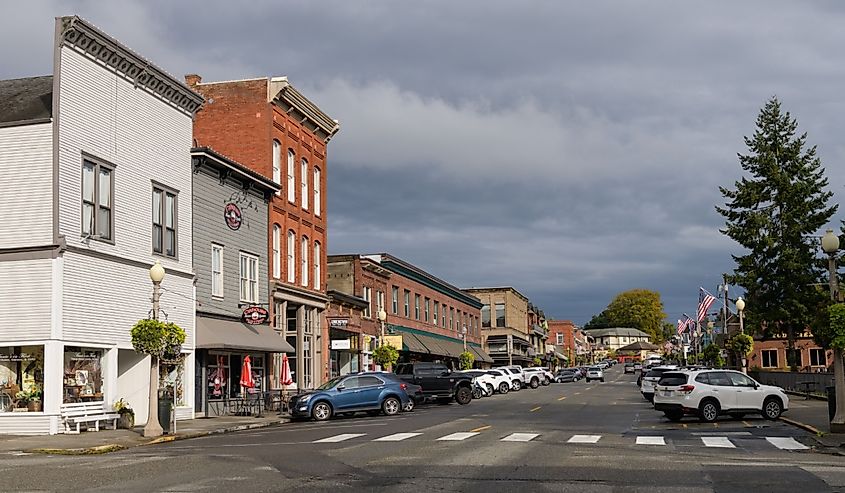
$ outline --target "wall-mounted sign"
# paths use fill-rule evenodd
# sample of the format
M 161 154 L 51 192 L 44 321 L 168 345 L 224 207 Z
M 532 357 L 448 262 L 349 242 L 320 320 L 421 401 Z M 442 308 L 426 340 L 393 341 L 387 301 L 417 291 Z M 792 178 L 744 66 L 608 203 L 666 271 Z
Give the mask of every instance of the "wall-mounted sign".
M 332 339 L 331 342 L 331 350 L 347 350 L 351 348 L 351 343 L 349 339 Z
M 234 203 L 226 203 L 224 210 L 224 218 L 228 227 L 233 230 L 238 230 L 243 222 L 243 218 L 242 213 L 239 207 Z
M 345 319 L 330 319 L 329 321 L 330 327 L 335 328 L 343 328 L 347 327 L 348 323 L 348 319 L 343 318 Z
M 403 338 L 401 334 L 399 335 L 384 335 L 384 344 L 388 344 L 401 351 L 403 347 Z
M 242 318 L 243 322 L 252 325 L 257 325 L 265 323 L 269 319 L 269 314 L 268 310 L 262 307 L 256 306 L 250 306 L 243 311 Z

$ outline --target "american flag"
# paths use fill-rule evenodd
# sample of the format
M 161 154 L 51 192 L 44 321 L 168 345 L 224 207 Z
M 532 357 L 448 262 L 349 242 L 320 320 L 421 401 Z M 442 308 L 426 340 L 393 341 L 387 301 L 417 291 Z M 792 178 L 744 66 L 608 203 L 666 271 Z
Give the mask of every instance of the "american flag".
M 715 301 L 716 297 L 709 293 L 704 288 L 700 287 L 700 292 L 698 308 L 697 313 L 697 321 L 702 321 L 706 316 L 707 312 Z
M 683 320 L 678 319 L 677 331 L 678 335 L 680 335 L 685 332 L 688 328 L 691 321 L 685 314 Z

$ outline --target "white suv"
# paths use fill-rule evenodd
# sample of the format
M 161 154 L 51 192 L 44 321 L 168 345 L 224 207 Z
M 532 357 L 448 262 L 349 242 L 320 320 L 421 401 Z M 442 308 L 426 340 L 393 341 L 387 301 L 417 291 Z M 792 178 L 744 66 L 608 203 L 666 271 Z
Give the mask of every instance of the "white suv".
M 693 370 L 671 371 L 663 373 L 655 389 L 654 400 L 655 409 L 664 413 L 670 421 L 679 421 L 685 414 L 696 415 L 704 422 L 714 422 L 720 414 L 727 414 L 738 419 L 749 413 L 762 414 L 765 419 L 775 420 L 784 412 L 788 410 L 789 398 L 780 387 L 762 385 L 741 372 L 729 370 L 707 369 L 709 370 Z
M 507 372 L 500 368 L 498 369 L 487 370 L 487 372 L 494 380 L 494 387 L 497 392 L 501 394 L 505 394 L 509 392 L 511 388 L 512 376 Z
M 554 377 L 544 368 L 538 367 L 523 368 L 523 372 L 526 376 L 526 383 L 532 388 L 536 388 L 540 385 L 548 385 Z
M 653 402 L 654 394 L 654 388 L 662 375 L 666 372 L 676 370 L 679 368 L 674 365 L 668 365 L 666 366 L 658 366 L 652 368 L 643 374 L 640 390 L 644 398 L 650 402 Z
M 599 366 L 592 366 L 587 368 L 586 378 L 586 382 L 590 382 L 592 380 L 599 380 L 604 383 L 603 369 Z

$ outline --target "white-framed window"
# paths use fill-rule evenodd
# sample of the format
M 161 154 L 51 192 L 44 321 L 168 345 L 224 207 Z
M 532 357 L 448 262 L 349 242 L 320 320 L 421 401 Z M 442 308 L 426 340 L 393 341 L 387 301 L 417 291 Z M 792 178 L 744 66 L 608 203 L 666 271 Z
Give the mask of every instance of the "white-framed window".
M 364 286 L 363 289 L 363 298 L 367 303 L 363 313 L 364 318 L 372 318 L 372 288 Z
M 272 254 L 273 272 L 273 278 L 278 279 L 281 277 L 281 227 L 277 224 L 273 224 L 273 231 L 272 244 L 273 250 Z
M 399 292 L 399 288 L 396 286 L 392 286 L 392 313 L 396 315 L 397 313 L 398 315 Z
M 176 192 L 154 185 L 152 195 L 152 224 L 153 252 L 170 257 L 177 257 L 177 196 Z
M 561 333 L 557 333 L 556 336 L 556 344 L 558 345 L 562 345 L 563 343 L 563 334 Z
M 113 211 L 114 192 L 113 188 L 114 180 L 114 169 L 101 163 L 85 159 L 83 163 L 82 186 L 82 224 L 81 233 L 85 236 L 108 241 L 113 241 L 114 227 L 112 209 Z
M 258 277 L 258 257 L 248 253 L 240 252 L 239 256 L 240 264 L 240 299 L 242 302 L 257 303 L 259 298 Z
M 317 290 L 321 289 L 321 245 L 319 241 L 314 241 L 314 250 L 313 269 L 314 271 L 313 288 Z
M 404 290 L 404 315 L 406 318 L 410 318 L 410 291 L 408 290 Z
M 376 305 L 378 311 L 381 311 L 385 309 L 385 294 L 383 291 L 379 290 L 377 292 L 377 301 Z
M 300 179 L 302 208 L 307 210 L 309 206 L 308 179 L 308 163 L 306 159 L 302 157 L 301 162 Z
M 820 348 L 809 348 L 810 366 L 827 366 L 825 350 Z
M 419 294 L 415 294 L 414 301 L 414 317 L 416 320 L 420 320 L 420 296 Z
M 779 367 L 778 362 L 778 351 L 775 349 L 768 350 L 761 350 L 762 364 L 762 368 L 775 368 Z
M 212 275 L 211 282 L 212 296 L 222 298 L 224 295 L 223 268 L 223 254 L 224 246 L 217 244 L 212 244 Z
M 277 140 L 273 140 L 273 181 L 277 183 L 281 184 L 281 143 Z M 281 195 L 281 189 L 276 192 L 277 195 Z
M 287 156 L 287 197 L 289 202 L 295 203 L 295 194 L 296 190 L 295 185 L 295 154 L 293 150 L 289 148 Z
M 296 240 L 296 235 L 293 230 L 289 230 L 287 234 L 287 281 L 291 283 L 295 282 L 295 275 L 296 267 L 295 262 Z
M 439 303 L 438 301 L 434 301 L 433 306 L 433 314 L 432 321 L 435 326 L 438 324 L 439 316 Z
M 314 198 L 314 211 L 315 215 L 320 216 L 321 214 L 321 169 L 315 166 L 313 172 L 313 183 L 312 183 Z
M 427 297 L 425 297 L 424 302 L 424 320 L 425 322 L 429 322 L 430 318 L 430 299 Z
M 301 236 L 301 285 L 307 287 L 308 285 L 309 272 L 308 269 L 308 236 Z

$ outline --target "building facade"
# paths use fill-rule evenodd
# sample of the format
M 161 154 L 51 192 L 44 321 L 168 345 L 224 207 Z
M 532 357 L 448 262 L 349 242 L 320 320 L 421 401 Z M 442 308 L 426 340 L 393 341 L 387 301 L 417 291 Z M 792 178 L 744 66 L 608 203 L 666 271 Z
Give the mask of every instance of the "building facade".
M 483 347 L 494 361 L 494 366 L 511 365 L 531 366 L 536 355 L 531 339 L 532 329 L 528 323 L 529 299 L 512 287 L 493 287 L 491 288 L 471 288 L 463 290 L 479 299 L 482 304 L 481 310 Z
M 190 160 L 192 117 L 203 98 L 80 17 L 56 18 L 53 76 L 0 82 L 4 110 L 0 116 L 0 165 L 8 174 L 14 221 L 0 227 L 0 300 L 0 404 L 0 433 L 50 434 L 62 431 L 60 405 L 72 402 L 98 402 L 107 410 L 121 397 L 129 402 L 140 424 L 147 420 L 151 360 L 133 350 L 129 331 L 136 321 L 151 317 L 150 267 L 158 260 L 166 270 L 161 297 L 161 317 L 182 327 L 187 334 L 176 415 L 177 420 L 193 416 L 194 342 L 194 308 L 191 223 L 192 182 Z M 22 408 L 16 392 L 38 397 L 37 404 Z
M 632 328 L 608 328 L 604 329 L 593 329 L 585 331 L 588 335 L 594 339 L 596 347 L 593 347 L 593 353 L 600 351 L 605 355 L 609 352 L 618 350 L 620 348 L 636 342 L 650 342 L 651 336 L 645 332 Z
M 205 97 L 207 102 L 196 116 L 193 135 L 196 146 L 212 148 L 280 185 L 279 191 L 272 196 L 269 206 L 268 236 L 270 296 L 270 312 L 275 328 L 282 333 L 294 350 L 289 359 L 297 388 L 314 388 L 328 376 L 329 330 L 324 319 L 329 300 L 325 281 L 327 244 L 326 213 L 327 145 L 340 126 L 282 77 L 219 82 L 203 82 L 198 75 L 187 75 L 186 81 L 190 87 Z M 279 365 L 280 359 L 277 354 L 274 361 Z M 271 382 L 275 388 L 279 382 Z
M 539 359 L 542 365 L 549 366 L 553 360 L 554 355 L 547 352 L 548 325 L 543 311 L 529 302 L 528 309 L 528 325 L 530 328 L 530 338 L 534 352 L 535 358 Z

